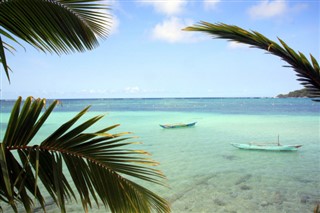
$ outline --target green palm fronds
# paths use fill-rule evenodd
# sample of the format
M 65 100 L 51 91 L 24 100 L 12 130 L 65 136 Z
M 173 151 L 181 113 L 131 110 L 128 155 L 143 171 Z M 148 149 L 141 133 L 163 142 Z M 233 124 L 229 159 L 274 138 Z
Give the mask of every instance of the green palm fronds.
M 184 30 L 189 31 L 199 31 L 213 35 L 217 38 L 226 39 L 238 42 L 247 44 L 252 46 L 258 48 L 265 50 L 281 58 L 289 64 L 287 67 L 293 68 L 297 75 L 298 79 L 304 87 L 308 89 L 310 98 L 313 98 L 314 101 L 320 101 L 320 72 L 319 65 L 316 59 L 310 54 L 311 62 L 309 61 L 303 53 L 299 52 L 297 53 L 286 44 L 283 40 L 278 39 L 282 46 L 271 40 L 267 38 L 263 35 L 258 32 L 254 31 L 250 32 L 239 27 L 234 25 L 220 24 L 214 24 L 206 22 L 201 22 L 199 24 L 185 28 Z
M 41 51 L 59 54 L 74 52 L 81 52 L 86 50 L 90 50 L 98 46 L 98 38 L 105 38 L 108 34 L 108 30 L 110 27 L 111 17 L 105 12 L 110 9 L 104 4 L 103 0 L 1 0 L 0 5 L 0 58 L 9 81 L 9 69 L 6 61 L 5 50 L 8 50 L 4 42 L 4 38 L 9 42 L 18 43 L 14 37 L 21 39 Z
M 22 203 L 27 212 L 31 212 L 34 207 L 34 200 L 37 200 L 45 212 L 46 202 L 42 194 L 45 189 L 63 213 L 66 212 L 65 204 L 66 200 L 79 198 L 85 211 L 92 207 L 92 202 L 103 204 L 113 212 L 169 212 L 170 208 L 166 200 L 140 185 L 127 178 L 129 176 L 153 183 L 163 185 L 165 176 L 159 171 L 151 167 L 158 164 L 151 159 L 144 157 L 145 151 L 128 149 L 124 147 L 135 143 L 130 141 L 129 132 L 114 134 L 109 132 L 119 125 L 110 126 L 92 133 L 85 133 L 86 130 L 100 120 L 104 116 L 96 116 L 83 122 L 81 118 L 88 111 L 89 107 L 85 108 L 73 118 L 65 123 L 40 143 L 35 144 L 34 137 L 59 102 L 54 102 L 44 110 L 46 99 L 38 99 L 34 100 L 30 97 L 25 100 L 21 109 L 22 101 L 21 96 L 14 105 L 4 138 L 0 146 L 0 199 L 10 205 L 14 211 L 18 211 L 17 203 Z M 75 187 L 73 188 L 63 171 L 64 166 L 66 167 Z M 40 181 L 43 186 L 40 191 L 39 187 Z

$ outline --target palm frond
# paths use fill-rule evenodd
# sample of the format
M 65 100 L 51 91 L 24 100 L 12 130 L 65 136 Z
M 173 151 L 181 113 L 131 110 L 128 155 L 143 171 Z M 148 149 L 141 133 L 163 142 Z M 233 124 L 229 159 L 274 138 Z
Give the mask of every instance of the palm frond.
M 22 101 L 20 97 L 14 106 L 4 139 L 1 144 L 0 161 L 1 165 L 0 180 L 0 198 L 11 205 L 15 212 L 17 208 L 16 201 L 23 203 L 27 212 L 30 212 L 34 205 L 31 198 L 32 195 L 40 204 L 45 211 L 45 202 L 38 186 L 38 179 L 62 212 L 66 212 L 65 201 L 72 199 L 77 200 L 76 191 L 85 211 L 92 207 L 92 201 L 99 205 L 100 201 L 113 212 L 150 212 L 154 210 L 158 212 L 169 212 L 170 208 L 166 200 L 147 189 L 133 182 L 128 176 L 157 184 L 165 185 L 163 181 L 165 177 L 160 171 L 151 168 L 158 163 L 144 156 L 149 153 L 143 151 L 124 148 L 131 144 L 136 144 L 129 135 L 129 131 L 116 134 L 108 132 L 119 125 L 115 125 L 90 133 L 84 132 L 103 117 L 97 116 L 85 121 L 80 122 L 83 115 L 87 112 L 88 108 L 86 108 L 64 124 L 40 143 L 36 145 L 30 145 L 35 135 L 58 103 L 56 100 L 43 112 L 39 113 L 46 103 L 45 99 L 34 99 L 30 97 L 25 100 L 21 110 Z M 71 186 L 63 169 L 65 165 L 76 189 Z M 15 151 L 19 152 L 19 160 L 11 153 Z
M 4 70 L 6 74 L 8 80 L 10 83 L 9 68 L 10 67 L 8 67 L 5 53 L 4 41 L 3 43 L 2 39 L 0 35 L 0 63 L 4 64 L 3 65 Z
M 46 52 L 55 53 L 59 55 L 63 53 L 78 52 L 82 52 L 86 50 L 90 50 L 98 46 L 98 39 L 107 37 L 111 21 L 110 15 L 105 11 L 109 10 L 108 6 L 104 4 L 102 0 L 14 0 L 4 0 L 0 2 L 0 23 L 1 29 L 0 34 L 14 43 L 18 43 L 13 36 L 23 40 L 39 50 Z M 9 76 L 5 54 L 2 41 L 0 41 L 0 56 L 5 72 Z
M 309 91 L 309 97 L 316 101 L 320 101 L 320 71 L 318 63 L 314 57 L 310 53 L 311 63 L 301 52 L 297 53 L 292 49 L 282 40 L 278 39 L 282 46 L 271 40 L 267 38 L 263 35 L 255 31 L 248 31 L 234 25 L 220 24 L 214 24 L 206 22 L 200 22 L 199 24 L 185 28 L 184 30 L 189 31 L 198 31 L 206 33 L 212 35 L 216 38 L 226 39 L 243 43 L 265 50 L 281 58 L 288 63 L 291 68 L 295 71 L 298 78 L 297 80 Z

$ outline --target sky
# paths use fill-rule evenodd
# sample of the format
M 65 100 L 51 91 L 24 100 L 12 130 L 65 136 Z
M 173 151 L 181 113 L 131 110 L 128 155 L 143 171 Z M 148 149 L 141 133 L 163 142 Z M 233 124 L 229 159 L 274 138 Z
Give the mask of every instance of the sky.
M 40 52 L 27 44 L 23 44 L 25 49 L 19 46 L 15 46 L 17 51 L 13 54 L 7 53 L 7 60 L 12 70 L 9 84 L 1 66 L 1 86 L 0 99 L 15 99 L 19 96 L 25 97 L 30 96 L 45 98 L 148 98 L 171 97 L 274 97 L 281 93 L 303 88 L 296 79 L 295 72 L 290 68 L 282 67 L 287 64 L 279 58 L 262 50 L 216 38 L 200 32 L 188 32 L 180 30 L 203 21 L 214 23 L 223 23 L 238 26 L 247 30 L 257 31 L 275 41 L 279 38 L 283 40 L 293 49 L 307 55 L 312 54 L 319 62 L 320 50 L 320 4 L 318 0 L 254 0 L 243 1 L 239 0 L 196 0 L 192 1 L 182 0 L 151 0 L 147 1 L 139 0 L 113 0 L 108 2 L 111 8 L 109 12 L 112 16 L 112 25 L 108 38 L 100 41 L 100 46 L 91 51 L 58 56 L 47 53 Z

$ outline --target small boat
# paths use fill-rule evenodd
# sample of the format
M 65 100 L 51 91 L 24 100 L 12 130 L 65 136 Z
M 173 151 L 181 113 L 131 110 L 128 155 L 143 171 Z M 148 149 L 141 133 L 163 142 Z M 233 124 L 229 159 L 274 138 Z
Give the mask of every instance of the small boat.
M 231 143 L 231 145 L 235 147 L 240 149 L 255 150 L 259 150 L 276 151 L 295 151 L 303 145 L 290 145 L 266 144 L 251 143 L 247 144 Z
M 195 125 L 197 123 L 195 122 L 191 123 L 184 123 L 168 124 L 160 124 L 161 127 L 166 129 L 175 128 L 191 127 Z
M 281 145 L 279 141 L 279 134 L 278 136 L 278 142 L 276 143 L 256 143 L 254 142 L 246 144 L 232 143 L 230 144 L 233 146 L 240 149 L 254 150 L 258 150 L 275 151 L 295 151 L 303 145 Z

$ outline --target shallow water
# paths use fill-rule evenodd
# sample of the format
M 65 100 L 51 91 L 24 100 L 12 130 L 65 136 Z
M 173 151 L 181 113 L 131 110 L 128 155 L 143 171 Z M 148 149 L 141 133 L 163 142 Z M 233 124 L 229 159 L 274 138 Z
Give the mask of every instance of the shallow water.
M 36 139 L 40 141 L 54 130 L 64 121 L 69 119 L 86 106 L 92 104 L 91 110 L 86 117 L 102 114 L 107 116 L 96 125 L 97 129 L 119 123 L 120 127 L 116 128 L 115 132 L 128 131 L 133 132 L 143 144 L 133 148 L 143 149 L 151 153 L 153 159 L 161 163 L 157 168 L 162 170 L 167 177 L 168 188 L 151 185 L 151 189 L 166 198 L 171 204 L 172 212 L 311 212 L 315 205 L 320 199 L 320 152 L 319 134 L 320 130 L 319 119 L 320 105 L 307 99 L 110 99 L 104 100 L 62 100 L 63 105 L 58 107 L 39 134 Z M 245 143 L 254 141 L 271 142 L 276 142 L 279 134 L 281 144 L 299 144 L 303 145 L 297 152 L 273 152 L 240 150 L 233 147 L 229 143 Z M 158 125 L 165 123 L 192 122 L 197 121 L 196 126 L 190 128 L 172 129 L 163 129 Z M 1 138 L 3 133 L 12 103 L 1 101 Z M 68 212 L 77 212 L 82 211 L 81 204 L 76 205 L 71 203 L 68 206 Z M 53 204 L 49 206 L 50 212 L 59 212 Z M 90 212 L 105 212 L 105 208 L 99 209 L 95 208 Z

